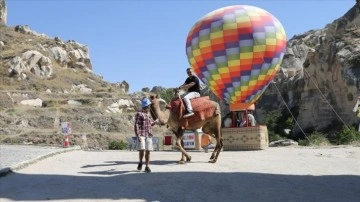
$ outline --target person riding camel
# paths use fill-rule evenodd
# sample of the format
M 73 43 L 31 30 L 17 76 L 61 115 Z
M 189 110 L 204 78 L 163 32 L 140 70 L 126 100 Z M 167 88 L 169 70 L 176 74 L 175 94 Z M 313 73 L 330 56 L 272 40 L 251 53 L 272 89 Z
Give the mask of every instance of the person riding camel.
M 182 99 L 183 99 L 186 106 L 187 112 L 188 113 L 183 116 L 185 118 L 194 115 L 192 107 L 190 100 L 191 99 L 195 98 L 200 97 L 200 82 L 198 78 L 194 75 L 191 69 L 192 68 L 187 68 L 186 71 L 188 75 L 188 77 L 182 85 L 177 88 L 179 89 L 183 89 L 188 91 L 186 93 L 182 95 Z

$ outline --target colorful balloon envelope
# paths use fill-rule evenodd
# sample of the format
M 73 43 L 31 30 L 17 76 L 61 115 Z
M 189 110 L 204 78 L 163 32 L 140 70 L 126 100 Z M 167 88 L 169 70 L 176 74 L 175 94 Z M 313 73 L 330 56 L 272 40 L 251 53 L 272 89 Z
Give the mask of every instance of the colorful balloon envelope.
M 286 35 L 284 29 L 281 24 L 275 17 L 265 10 L 253 6 L 241 5 L 235 5 L 221 8 L 209 13 L 202 18 L 193 26 L 188 35 L 186 43 L 186 51 L 189 63 L 197 76 L 206 84 L 215 95 L 229 104 L 232 111 L 246 109 L 258 99 L 272 80 L 280 67 L 286 48 Z

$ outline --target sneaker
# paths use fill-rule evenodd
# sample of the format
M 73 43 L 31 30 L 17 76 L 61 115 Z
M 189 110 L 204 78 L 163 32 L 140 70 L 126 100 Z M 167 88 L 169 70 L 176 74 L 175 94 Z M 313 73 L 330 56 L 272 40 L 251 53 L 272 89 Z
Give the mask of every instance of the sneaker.
M 142 163 L 139 163 L 137 169 L 137 170 L 141 171 L 139 170 L 142 170 Z
M 149 167 L 147 165 L 145 168 L 145 172 L 150 173 L 151 171 Z
M 194 115 L 195 114 L 191 111 L 189 112 L 182 117 L 186 118 L 189 117 Z

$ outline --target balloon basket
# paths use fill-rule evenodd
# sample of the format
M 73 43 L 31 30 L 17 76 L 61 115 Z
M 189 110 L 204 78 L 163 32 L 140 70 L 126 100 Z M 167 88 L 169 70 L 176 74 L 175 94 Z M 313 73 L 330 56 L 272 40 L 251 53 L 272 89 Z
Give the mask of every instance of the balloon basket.
M 251 126 L 251 124 L 249 118 L 249 114 L 253 114 L 253 110 L 240 110 L 238 111 L 232 111 L 228 114 L 226 116 L 224 120 L 224 126 L 225 128 L 230 127 L 246 127 Z M 252 125 L 253 126 L 257 125 L 256 124 Z M 241 122 L 245 121 L 244 122 L 244 123 Z
M 222 133 L 223 141 L 223 150 L 226 151 L 230 151 L 253 150 L 263 150 L 268 148 L 269 146 L 269 141 L 267 127 L 264 125 L 256 125 L 258 126 L 242 127 L 235 127 L 223 128 L 221 129 Z
M 231 103 L 229 107 L 230 111 L 240 111 L 249 110 L 254 111 L 255 109 L 255 105 L 251 103 Z

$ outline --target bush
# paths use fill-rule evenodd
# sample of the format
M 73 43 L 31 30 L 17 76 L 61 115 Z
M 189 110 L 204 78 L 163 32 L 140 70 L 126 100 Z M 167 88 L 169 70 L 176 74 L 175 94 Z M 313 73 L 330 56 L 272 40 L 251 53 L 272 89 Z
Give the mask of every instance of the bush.
M 281 115 L 280 111 L 276 110 L 274 111 L 270 111 L 265 114 L 264 123 L 267 127 L 269 131 L 275 131 L 277 127 L 277 121 Z
M 344 126 L 342 130 L 338 133 L 336 134 L 335 139 L 335 143 L 339 145 L 348 144 L 352 144 L 360 141 L 360 132 L 359 132 L 353 127 Z
M 311 134 L 310 135 L 310 136 L 305 139 L 299 140 L 299 145 L 306 146 L 326 146 L 331 145 L 331 144 L 327 138 L 326 138 L 324 134 L 316 131 Z
M 284 139 L 285 138 L 279 135 L 280 134 L 269 133 L 269 141 L 272 142 Z
M 109 150 L 123 150 L 127 149 L 127 144 L 121 140 L 122 141 L 112 141 L 109 146 Z
M 265 114 L 264 123 L 267 127 L 269 136 L 269 141 L 271 142 L 283 139 L 288 139 L 290 135 L 285 134 L 284 129 L 294 128 L 293 127 L 294 122 L 292 118 L 287 116 L 289 114 L 283 115 L 286 113 L 282 114 L 279 110 L 273 110 L 275 111 L 270 111 Z

